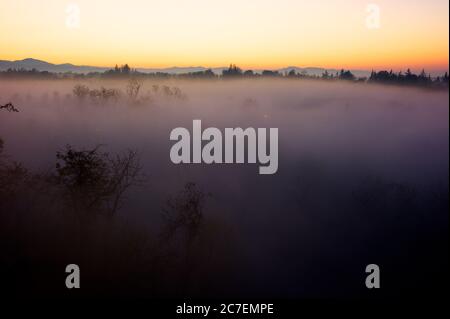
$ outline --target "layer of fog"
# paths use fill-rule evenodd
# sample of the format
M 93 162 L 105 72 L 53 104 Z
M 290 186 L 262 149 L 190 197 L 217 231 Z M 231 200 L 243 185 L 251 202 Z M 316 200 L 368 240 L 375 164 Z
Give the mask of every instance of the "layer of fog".
M 338 263 L 342 255 L 333 253 L 339 242 L 339 252 L 365 250 L 361 241 L 375 217 L 353 207 L 351 203 L 352 192 L 369 179 L 410 186 L 420 192 L 440 187 L 448 188 L 449 134 L 449 116 L 448 93 L 386 86 L 290 80 L 216 81 L 149 81 L 144 82 L 141 94 L 149 93 L 155 84 L 179 87 L 186 96 L 185 100 L 156 95 L 144 103 L 131 105 L 125 101 L 102 103 L 81 102 L 71 94 L 76 81 L 32 81 L 0 82 L 0 105 L 11 101 L 21 112 L 12 114 L 0 112 L 0 136 L 5 142 L 5 151 L 14 159 L 35 170 L 45 170 L 54 166 L 56 152 L 68 144 L 80 148 L 91 148 L 101 144 L 104 151 L 113 153 L 128 149 L 138 149 L 148 180 L 147 187 L 133 189 L 121 214 L 132 220 L 148 224 L 149 229 L 157 228 L 160 222 L 160 209 L 167 197 L 182 188 L 186 182 L 193 181 L 211 195 L 207 200 L 206 217 L 215 218 L 232 229 L 238 240 L 242 258 L 240 284 L 248 282 L 248 293 L 293 293 L 314 292 L 315 283 L 306 278 L 312 274 L 319 276 L 313 269 L 327 264 L 330 272 L 337 271 L 331 263 Z M 203 127 L 279 127 L 279 167 L 276 175 L 259 175 L 257 165 L 245 164 L 218 164 L 209 166 L 202 164 L 173 165 L 169 157 L 169 132 L 176 127 L 192 128 L 192 119 L 201 119 Z M 126 82 L 92 81 L 83 83 L 93 88 L 108 87 L 125 90 Z M 292 285 L 292 281 L 305 284 Z

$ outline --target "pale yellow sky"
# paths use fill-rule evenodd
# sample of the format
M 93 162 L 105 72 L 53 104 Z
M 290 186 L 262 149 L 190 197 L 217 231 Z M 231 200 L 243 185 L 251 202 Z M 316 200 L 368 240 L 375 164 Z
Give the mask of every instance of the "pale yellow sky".
M 275 68 L 287 66 L 315 66 L 335 68 L 371 69 L 390 68 L 426 68 L 430 70 L 448 70 L 449 25 L 448 0 L 377 0 L 373 1 L 357 0 L 324 0 L 320 1 L 284 0 L 129 0 L 125 1 L 111 0 L 0 0 L 0 59 L 13 60 L 31 57 L 55 63 L 67 63 L 104 66 L 127 63 L 135 67 L 202 66 L 222 66 L 234 63 L 246 68 Z M 366 21 L 369 15 L 366 9 L 369 3 L 375 3 L 380 9 L 379 28 L 368 28 Z M 79 8 L 78 20 L 75 8 Z

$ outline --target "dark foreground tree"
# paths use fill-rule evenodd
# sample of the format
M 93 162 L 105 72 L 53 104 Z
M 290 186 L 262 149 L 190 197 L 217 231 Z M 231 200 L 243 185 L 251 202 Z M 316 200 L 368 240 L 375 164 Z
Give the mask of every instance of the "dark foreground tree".
M 199 233 L 204 218 L 203 213 L 204 204 L 206 195 L 200 190 L 197 187 L 195 183 L 190 182 L 186 184 L 184 189 L 175 197 L 169 198 L 163 210 L 163 217 L 165 221 L 165 228 L 162 235 L 163 239 L 168 240 L 173 238 L 178 232 L 182 233 L 188 249 L 189 248 Z
M 114 215 L 120 207 L 125 191 L 130 187 L 134 185 L 138 185 L 142 182 L 141 167 L 137 152 L 130 150 L 122 155 L 111 157 L 106 153 L 99 153 L 99 147 L 89 150 L 75 150 L 71 147 L 67 146 L 66 150 L 57 153 L 56 175 L 55 177 L 57 184 L 63 186 L 63 196 L 77 212 L 82 212 L 90 214 L 106 214 L 108 217 Z

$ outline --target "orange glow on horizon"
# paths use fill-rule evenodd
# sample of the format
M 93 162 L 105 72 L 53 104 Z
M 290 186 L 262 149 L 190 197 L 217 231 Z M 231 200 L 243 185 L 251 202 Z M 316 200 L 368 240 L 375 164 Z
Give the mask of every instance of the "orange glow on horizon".
M 325 0 L 318 2 L 285 0 L 273 1 L 266 0 L 230 1 L 194 0 L 189 1 L 175 0 L 129 0 L 125 2 L 100 0 L 95 1 L 75 0 L 70 2 L 51 0 L 36 1 L 26 0 L 5 0 L 0 3 L 0 12 L 5 13 L 0 20 L 0 60 L 17 60 L 30 57 L 50 62 L 110 67 L 126 63 L 134 67 L 158 68 L 175 66 L 184 67 L 190 66 L 223 67 L 233 63 L 244 69 L 275 69 L 289 66 L 361 69 L 386 69 L 403 70 L 407 69 L 448 70 L 449 46 L 449 31 L 448 0 L 414 1 L 401 0 L 397 1 L 379 0 L 381 26 L 377 29 L 369 29 L 366 24 L 368 2 L 364 0 Z M 79 9 L 79 27 L 68 27 L 67 20 L 72 12 L 66 12 L 69 3 L 75 3 Z

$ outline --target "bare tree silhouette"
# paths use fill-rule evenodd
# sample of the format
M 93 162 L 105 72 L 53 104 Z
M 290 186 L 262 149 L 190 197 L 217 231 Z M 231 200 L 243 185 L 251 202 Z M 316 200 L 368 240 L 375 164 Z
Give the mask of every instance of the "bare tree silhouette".
M 122 155 L 117 155 L 112 158 L 106 153 L 100 153 L 97 147 L 91 150 L 75 150 L 71 147 L 67 146 L 65 151 L 59 152 L 57 154 L 58 163 L 56 165 L 57 174 L 54 178 L 59 185 L 63 186 L 63 193 L 64 197 L 76 211 L 88 212 L 104 214 L 108 216 L 113 216 L 120 207 L 125 191 L 130 187 L 134 185 L 138 185 L 143 182 L 138 152 L 130 150 L 126 153 Z
M 163 210 L 163 217 L 165 221 L 165 228 L 162 234 L 163 239 L 171 239 L 179 231 L 184 233 L 187 247 L 189 250 L 189 248 L 197 236 L 203 223 L 203 210 L 205 199 L 205 193 L 198 189 L 195 183 L 190 182 L 185 185 L 183 190 L 175 197 L 169 198 Z
M 136 101 L 140 90 L 142 86 L 142 81 L 139 80 L 139 79 L 132 77 L 128 82 L 126 89 L 127 94 L 131 101 Z

